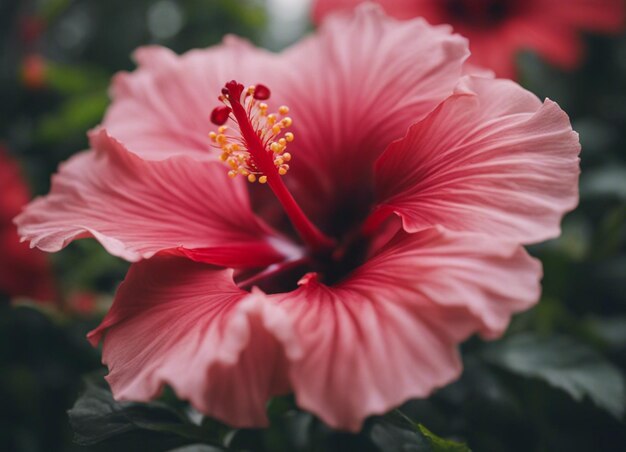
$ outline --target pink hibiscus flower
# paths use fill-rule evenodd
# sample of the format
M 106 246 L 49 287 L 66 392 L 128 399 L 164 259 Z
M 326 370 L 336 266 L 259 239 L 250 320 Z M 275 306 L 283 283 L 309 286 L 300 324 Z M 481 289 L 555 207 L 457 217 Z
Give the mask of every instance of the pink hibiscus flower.
M 500 77 L 516 78 L 516 55 L 522 50 L 533 50 L 552 63 L 565 69 L 575 68 L 581 60 L 584 52 L 584 45 L 578 30 L 607 33 L 618 33 L 624 29 L 626 9 L 624 0 L 374 0 L 384 6 L 389 14 L 402 20 L 421 16 L 434 24 L 451 24 L 457 32 L 469 38 L 472 53 L 470 61 L 474 64 L 491 69 Z M 313 12 L 314 21 L 319 22 L 332 11 L 351 8 L 368 0 L 315 0 Z
M 180 57 L 161 47 L 142 48 L 135 53 L 140 69 L 114 78 L 113 101 L 102 128 L 90 133 L 91 149 L 63 164 L 48 196 L 37 200 L 17 219 L 23 237 L 45 251 L 58 251 L 75 238 L 96 237 L 109 252 L 134 262 L 109 314 L 89 337 L 94 345 L 103 340 L 103 359 L 109 368 L 108 381 L 118 399 L 147 400 L 156 397 L 166 384 L 201 411 L 236 426 L 262 426 L 266 423 L 265 404 L 274 395 L 294 392 L 300 406 L 337 428 L 358 430 L 366 416 L 382 413 L 412 397 L 422 397 L 457 378 L 462 370 L 457 345 L 476 332 L 490 339 L 502 335 L 513 313 L 529 308 L 539 299 L 541 267 L 520 245 L 558 236 L 561 216 L 577 204 L 578 140 L 565 113 L 552 101 L 541 102 L 513 82 L 463 76 L 468 43 L 445 27 L 431 27 L 422 20 L 400 22 L 387 18 L 376 8 L 364 7 L 352 15 L 333 17 L 318 33 L 278 55 L 263 51 L 232 37 L 218 47 L 191 51 Z
M 31 199 L 29 191 L 16 162 L 10 158 L 4 147 L 0 144 L 0 295 L 12 297 L 26 297 L 41 301 L 47 301 L 54 300 L 55 294 L 53 281 L 50 269 L 44 254 L 37 250 L 30 250 L 27 244 L 20 243 L 16 228 L 12 220 Z

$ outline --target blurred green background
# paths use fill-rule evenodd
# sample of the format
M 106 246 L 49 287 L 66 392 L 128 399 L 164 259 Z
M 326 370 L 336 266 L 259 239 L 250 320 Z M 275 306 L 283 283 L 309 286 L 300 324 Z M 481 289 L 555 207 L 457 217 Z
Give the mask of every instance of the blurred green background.
M 541 97 L 551 97 L 569 113 L 583 144 L 580 207 L 565 219 L 562 238 L 531 249 L 545 264 L 543 301 L 533 310 L 517 317 L 504 340 L 490 345 L 473 338 L 463 348 L 466 369 L 461 380 L 426 400 L 409 402 L 401 412 L 441 436 L 466 442 L 473 451 L 626 451 L 626 430 L 624 422 L 626 350 L 626 36 L 609 38 L 589 37 L 587 62 L 575 73 L 560 72 L 529 53 L 520 56 L 521 83 Z M 218 43 L 225 33 L 236 33 L 270 49 L 280 49 L 312 28 L 306 21 L 306 5 L 296 1 L 192 0 L 0 0 L 0 139 L 21 164 L 34 194 L 44 194 L 57 164 L 87 146 L 85 132 L 99 122 L 106 107 L 108 82 L 116 71 L 133 69 L 130 53 L 141 44 L 163 44 L 179 52 Z M 192 442 L 192 437 L 155 427 L 154 417 L 140 423 L 132 415 L 102 419 L 101 426 L 133 424 L 123 432 L 95 445 L 97 435 L 76 424 L 79 442 L 95 444 L 82 447 L 72 442 L 73 433 L 66 412 L 84 390 L 83 375 L 103 375 L 98 351 L 90 348 L 83 336 L 97 323 L 128 266 L 91 241 L 80 241 L 50 258 L 59 284 L 59 308 L 28 303 L 0 303 L 0 451 L 36 452 L 86 450 L 167 450 Z M 332 432 L 311 416 L 297 411 L 290 397 L 274 401 L 270 407 L 272 427 L 263 431 L 234 431 L 207 419 L 201 426 L 203 434 L 235 450 L 403 450 L 462 451 L 456 445 L 433 442 L 396 415 L 370 421 L 360 436 Z M 106 391 L 95 385 L 87 395 L 106 400 Z

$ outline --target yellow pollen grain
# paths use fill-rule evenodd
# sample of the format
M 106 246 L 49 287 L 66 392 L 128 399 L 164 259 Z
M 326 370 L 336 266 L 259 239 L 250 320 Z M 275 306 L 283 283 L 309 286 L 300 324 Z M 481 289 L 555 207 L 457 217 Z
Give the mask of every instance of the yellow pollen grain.
M 287 142 L 293 142 L 295 138 L 295 135 L 293 133 L 289 132 L 287 132 L 284 137 Z
M 283 166 L 284 167 L 280 167 L 278 171 L 280 175 L 286 175 L 288 171 L 288 169 L 287 168 Z
M 275 135 L 280 133 L 282 129 L 282 127 L 281 126 L 277 124 L 272 127 L 272 131 Z
M 228 158 L 229 157 L 227 153 L 222 153 L 220 156 L 220 160 L 223 162 L 225 162 Z
M 283 164 L 284 162 L 283 158 L 277 158 L 274 160 L 274 164 L 277 166 L 279 166 Z
M 285 162 L 289 162 L 290 161 L 292 157 L 290 153 L 284 153 L 282 156 L 282 157 Z
M 292 119 L 290 117 L 286 117 L 282 119 L 281 122 L 284 127 L 290 127 L 293 123 Z
M 227 143 L 228 141 L 227 137 L 225 135 L 221 134 L 219 134 L 218 136 L 217 134 L 216 140 L 218 144 L 223 145 Z
M 210 139 L 210 140 L 215 142 L 217 137 L 217 133 L 212 131 L 208 135 Z
M 227 126 L 220 126 L 218 129 L 218 133 L 220 134 L 224 134 L 228 128 Z
M 285 147 L 287 144 L 287 140 L 285 138 L 281 138 L 278 143 L 283 147 Z
M 272 144 L 271 142 L 270 148 L 272 152 L 277 153 L 280 151 L 281 146 L 279 143 L 275 142 L 273 142 Z
M 288 114 L 290 110 L 289 109 L 287 106 L 281 106 L 278 111 L 280 114 L 284 116 L 284 115 Z
M 247 178 L 249 182 L 254 183 L 256 180 L 256 176 L 253 174 L 249 174 Z
M 264 184 L 267 182 L 267 176 L 261 176 L 259 179 L 259 183 Z

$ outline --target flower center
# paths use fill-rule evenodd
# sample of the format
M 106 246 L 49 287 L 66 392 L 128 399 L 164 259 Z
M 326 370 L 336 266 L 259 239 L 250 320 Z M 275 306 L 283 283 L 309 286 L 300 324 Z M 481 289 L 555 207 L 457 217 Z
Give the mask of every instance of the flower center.
M 510 14 L 516 0 L 443 0 L 444 6 L 449 15 L 456 21 L 471 25 L 486 27 L 497 25 Z
M 328 254 L 335 245 L 335 241 L 324 234 L 310 221 L 292 196 L 281 177 L 287 174 L 292 156 L 286 150 L 289 143 L 295 139 L 294 133 L 284 131 L 292 125 L 292 119 L 287 116 L 289 109 L 285 106 L 280 107 L 277 114 L 268 112 L 269 106 L 264 102 L 270 98 L 271 92 L 266 86 L 259 84 L 246 88 L 240 83 L 234 80 L 226 83 L 218 99 L 223 105 L 215 108 L 211 115 L 211 121 L 219 127 L 217 131 L 209 134 L 213 147 L 220 150 L 220 158 L 230 169 L 228 173 L 231 178 L 242 176 L 252 183 L 257 182 L 268 185 L 282 206 L 303 241 L 314 255 Z M 226 125 L 230 122 L 232 126 Z

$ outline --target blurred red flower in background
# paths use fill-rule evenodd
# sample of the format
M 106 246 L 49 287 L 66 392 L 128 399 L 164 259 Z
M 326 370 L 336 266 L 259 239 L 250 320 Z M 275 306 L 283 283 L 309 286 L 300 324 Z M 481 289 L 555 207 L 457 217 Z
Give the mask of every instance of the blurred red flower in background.
M 25 88 L 32 90 L 38 90 L 43 88 L 46 86 L 47 68 L 47 63 L 43 56 L 39 54 L 34 53 L 25 56 L 22 60 L 21 72 L 20 77 Z
M 564 69 L 574 69 L 580 62 L 584 52 L 584 44 L 579 34 L 580 30 L 604 33 L 617 33 L 625 28 L 625 0 L 376 0 L 390 14 L 397 18 L 406 19 L 421 16 L 434 24 L 451 24 L 456 31 L 470 39 L 471 63 L 493 70 L 498 77 L 516 78 L 516 56 L 520 50 L 532 50 L 554 64 Z M 368 0 L 315 0 L 313 14 L 314 21 L 319 22 L 332 11 L 351 8 Z
M 27 243 L 20 243 L 16 228 L 12 220 L 30 200 L 30 194 L 16 161 L 10 158 L 5 148 L 0 144 L 0 294 L 6 295 L 10 297 L 26 297 L 41 301 L 53 300 L 55 296 L 53 280 L 47 260 L 45 255 L 38 250 L 31 250 Z

